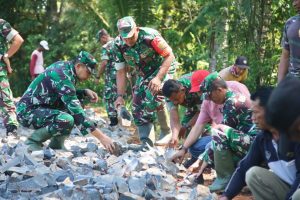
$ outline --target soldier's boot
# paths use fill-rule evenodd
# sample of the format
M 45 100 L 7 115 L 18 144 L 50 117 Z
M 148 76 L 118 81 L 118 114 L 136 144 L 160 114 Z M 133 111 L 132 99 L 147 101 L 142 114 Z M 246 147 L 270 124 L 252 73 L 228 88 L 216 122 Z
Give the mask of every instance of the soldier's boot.
M 109 127 L 110 126 L 116 126 L 118 123 L 118 118 L 116 117 L 109 117 L 110 121 Z
M 137 126 L 140 140 L 146 147 L 147 145 L 145 144 L 151 145 L 149 146 L 153 146 L 155 140 L 155 136 L 154 127 L 152 123 L 147 123 L 139 126 Z
M 48 146 L 49 147 L 53 149 L 59 149 L 66 150 L 65 145 L 64 147 L 64 143 L 66 139 L 69 136 L 67 135 L 57 135 L 52 137 L 50 142 Z
M 214 181 L 209 187 L 210 191 L 212 192 L 224 190 L 229 182 L 232 175 L 235 169 L 234 164 L 232 153 L 230 150 L 221 150 L 223 151 L 214 150 L 214 159 L 215 169 L 217 174 L 217 178 Z
M 30 136 L 29 136 L 25 142 L 26 145 L 28 145 L 28 150 L 33 151 L 43 150 L 42 149 L 43 145 L 43 141 L 44 142 L 52 137 L 52 136 L 48 131 L 47 127 L 46 127 L 35 130 Z

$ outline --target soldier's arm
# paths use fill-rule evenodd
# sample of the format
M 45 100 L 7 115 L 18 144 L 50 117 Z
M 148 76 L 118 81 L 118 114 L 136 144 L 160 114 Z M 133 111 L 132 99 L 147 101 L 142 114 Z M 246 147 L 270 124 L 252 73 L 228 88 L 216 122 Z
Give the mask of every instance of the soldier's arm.
M 233 128 L 236 128 L 238 121 L 237 114 L 236 110 L 237 110 L 235 103 L 231 100 L 227 100 L 227 101 L 224 106 L 223 111 L 223 121 L 220 123 L 226 125 Z
M 106 68 L 106 66 L 108 62 L 107 60 L 102 60 L 100 66 L 98 76 L 100 77 L 104 72 Z
M 101 62 L 97 77 L 98 80 L 103 73 L 104 73 L 106 66 L 108 62 L 109 57 L 108 52 L 108 50 L 104 47 L 102 47 L 101 54 Z
M 76 90 L 73 84 L 70 80 L 66 79 L 62 80 L 60 80 L 56 85 L 56 89 L 59 96 L 64 104 L 66 108 L 73 117 L 75 123 L 79 128 L 83 136 L 84 135 L 85 135 L 94 131 L 95 131 L 96 127 L 94 123 L 87 119 L 84 111 L 76 95 Z
M 11 43 L 10 47 L 7 52 L 3 52 L 8 54 L 8 58 L 12 57 L 18 50 L 24 41 L 23 39 L 16 30 L 12 28 L 10 24 L 6 21 L 2 19 L 1 18 L 0 24 L 2 28 L 0 31 L 2 32 L 0 34 L 5 37 L 8 42 L 12 42 Z
M 115 106 L 117 107 L 120 105 L 124 105 L 125 103 L 123 96 L 125 95 L 126 91 L 126 65 L 125 60 L 122 53 L 117 45 L 118 40 L 116 37 L 115 42 L 112 48 L 112 55 L 115 61 L 114 64 L 115 69 L 117 70 L 116 75 L 117 88 L 117 92 L 118 96 L 115 102 Z
M 173 60 L 175 59 L 175 57 L 170 46 L 167 43 L 161 36 L 156 36 L 151 43 L 152 46 L 155 51 L 164 58 L 164 60 L 156 77 L 157 77 L 161 80 L 163 80 L 169 69 Z
M 179 131 L 181 127 L 180 120 L 179 116 L 178 107 L 173 105 L 170 109 L 170 123 L 172 134 L 172 138 L 176 138 L 177 140 L 179 132 Z
M 198 118 L 200 112 L 196 112 L 192 118 L 191 118 L 187 124 L 188 127 L 190 127 L 194 126 Z
M 22 37 L 18 34 L 14 36 L 13 39 L 13 40 L 10 47 L 6 53 L 7 53 L 9 58 L 13 56 L 19 49 L 24 41 Z

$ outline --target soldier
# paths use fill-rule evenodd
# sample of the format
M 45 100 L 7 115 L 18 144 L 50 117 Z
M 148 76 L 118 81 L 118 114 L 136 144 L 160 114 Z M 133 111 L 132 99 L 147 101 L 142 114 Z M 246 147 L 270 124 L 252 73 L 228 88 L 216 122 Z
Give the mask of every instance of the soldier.
M 248 73 L 249 64 L 248 63 L 247 58 L 243 56 L 238 56 L 240 57 L 237 57 L 235 62 L 234 65 L 231 66 L 224 69 L 219 72 L 220 77 L 224 79 L 226 81 L 234 81 L 243 82 L 247 79 Z
M 100 68 L 96 77 L 96 82 L 98 83 L 101 75 L 105 72 L 105 79 L 104 92 L 103 96 L 104 96 L 105 103 L 107 114 L 110 120 L 110 126 L 114 126 L 118 124 L 117 111 L 114 105 L 114 103 L 116 100 L 117 96 L 116 75 L 116 70 L 114 66 L 114 59 L 112 49 L 113 44 L 113 40 L 105 29 L 100 29 L 102 30 L 99 30 L 96 36 L 97 41 L 102 45 L 101 56 L 101 61 Z
M 125 63 L 137 69 L 138 75 L 134 88 L 133 105 L 133 115 L 134 121 L 137 126 L 140 139 L 144 144 L 147 143 L 153 146 L 153 136 L 154 132 L 153 127 L 153 122 L 155 119 L 155 112 L 163 109 L 163 103 L 164 97 L 158 94 L 163 82 L 169 78 L 174 74 L 176 66 L 176 61 L 171 48 L 157 31 L 151 28 L 137 27 L 132 17 L 128 16 L 118 20 L 117 26 L 120 34 L 115 40 L 114 50 L 115 50 L 116 59 L 115 66 L 117 70 L 117 79 L 118 97 L 115 103 L 116 106 L 123 105 L 125 92 L 126 78 Z
M 12 69 L 11 67 L 9 58 L 11 58 L 18 50 L 22 44 L 24 40 L 15 29 L 13 29 L 9 23 L 3 19 L 0 19 L 0 94 L 0 107 L 3 114 L 4 112 L 4 121 L 6 128 L 6 135 L 12 134 L 16 135 L 18 123 L 16 118 L 15 109 L 15 104 L 14 106 L 12 91 L 11 91 L 7 75 L 12 73 Z M 7 42 L 11 42 L 10 48 L 8 48 Z
M 97 94 L 91 90 L 87 89 L 81 90 L 76 90 L 75 85 L 77 81 L 83 81 L 89 78 L 96 65 L 96 61 L 94 57 L 87 52 L 81 51 L 76 59 L 69 61 L 59 61 L 51 65 L 31 83 L 20 100 L 17 105 L 17 117 L 19 122 L 26 127 L 32 127 L 36 129 L 26 141 L 26 143 L 31 151 L 42 149 L 42 143 L 49 139 L 52 139 L 48 147 L 55 149 L 64 149 L 64 141 L 69 135 L 75 123 L 83 135 L 90 133 L 94 136 L 111 152 L 114 147 L 112 140 L 100 131 L 93 122 L 88 119 L 78 100 L 77 96 L 86 96 L 90 98 L 92 102 L 97 102 L 98 98 Z M 64 110 L 60 108 L 64 106 Z
M 204 151 L 201 148 L 203 143 L 201 139 L 205 131 L 211 135 L 211 124 L 218 124 L 222 122 L 223 118 L 223 104 L 216 104 L 212 101 L 203 99 L 201 106 L 199 115 L 197 120 L 185 141 L 184 142 L 181 149 L 171 158 L 175 161 L 181 163 L 184 158 L 188 148 L 193 155 L 193 151 L 194 152 Z M 202 164 L 201 168 L 197 174 L 202 177 L 202 173 L 206 166 L 209 164 L 213 165 L 213 150 L 207 147 L 212 145 L 208 145 L 205 149 L 205 152 L 200 155 L 198 161 L 190 167 L 192 168 L 196 167 L 197 168 Z M 250 98 L 250 94 L 249 91 L 245 85 L 236 81 L 225 81 L 229 89 L 237 93 L 240 93 L 244 95 L 248 98 Z M 199 71 L 194 72 L 192 76 L 191 87 L 193 89 L 189 92 L 202 93 L 200 89 L 200 85 L 203 81 L 201 70 L 197 70 Z
M 201 97 L 201 92 L 196 88 L 191 88 L 191 82 L 202 82 L 209 73 L 207 70 L 199 70 L 195 72 L 198 76 L 192 76 L 193 73 L 186 74 L 177 80 L 170 79 L 166 81 L 162 88 L 162 92 L 165 97 L 167 97 L 168 107 L 170 114 L 170 122 L 172 130 L 172 137 L 169 143 L 170 148 L 175 148 L 178 144 L 178 139 L 185 137 L 187 132 L 193 127 L 199 115 L 200 111 L 200 107 L 202 102 Z M 207 136 L 200 139 L 202 140 L 197 144 L 197 148 L 191 148 L 189 149 L 192 156 L 190 162 L 185 163 L 184 166 L 188 167 L 196 161 L 198 157 L 205 149 L 206 144 L 211 140 L 211 136 Z M 184 106 L 186 109 L 185 114 L 180 124 L 179 120 L 178 105 Z
M 212 101 L 216 104 L 224 104 L 223 109 L 223 119 L 221 123 L 213 125 L 212 130 L 212 142 L 214 153 L 214 161 L 217 174 L 217 178 L 210 187 L 211 192 L 224 189 L 229 181 L 234 170 L 234 166 L 237 162 L 233 158 L 241 159 L 245 156 L 257 133 L 257 130 L 251 119 L 252 112 L 250 108 L 251 104 L 250 98 L 247 97 L 242 94 L 234 92 L 228 89 L 226 82 L 221 78 L 217 72 L 215 72 L 207 76 L 201 84 L 200 89 L 203 93 L 203 98 Z

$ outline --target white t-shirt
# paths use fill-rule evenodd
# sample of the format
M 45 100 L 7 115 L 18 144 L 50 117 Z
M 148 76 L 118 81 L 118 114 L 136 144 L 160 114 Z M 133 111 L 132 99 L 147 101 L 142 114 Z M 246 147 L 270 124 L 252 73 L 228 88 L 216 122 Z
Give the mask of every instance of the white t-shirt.
M 43 66 L 44 62 L 43 58 L 43 54 L 42 50 L 41 52 L 37 50 L 34 50 L 31 55 L 31 59 L 33 55 L 37 55 L 37 58 L 34 69 L 34 74 L 40 74 L 44 72 L 44 68 Z

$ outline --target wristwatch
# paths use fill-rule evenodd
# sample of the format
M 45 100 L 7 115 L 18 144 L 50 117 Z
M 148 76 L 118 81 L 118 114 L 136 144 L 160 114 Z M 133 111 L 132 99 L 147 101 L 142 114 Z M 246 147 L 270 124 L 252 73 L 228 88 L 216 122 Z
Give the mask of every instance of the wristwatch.
M 186 154 L 187 150 L 188 152 L 188 148 L 186 148 L 183 144 L 179 149 L 180 150 L 184 150 Z

